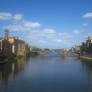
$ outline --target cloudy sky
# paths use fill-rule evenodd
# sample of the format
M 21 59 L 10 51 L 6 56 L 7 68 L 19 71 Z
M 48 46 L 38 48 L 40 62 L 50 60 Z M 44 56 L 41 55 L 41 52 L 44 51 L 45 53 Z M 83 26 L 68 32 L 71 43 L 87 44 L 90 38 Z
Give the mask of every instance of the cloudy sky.
M 92 0 L 0 0 L 0 36 L 4 37 L 4 30 L 7 29 L 9 30 L 9 36 L 17 36 L 24 40 L 28 43 L 32 45 L 34 45 L 41 48 L 51 48 L 49 49 L 58 48 L 68 48 L 72 46 L 81 44 L 82 41 L 86 41 L 84 40 L 88 37 L 86 36 L 92 36 Z

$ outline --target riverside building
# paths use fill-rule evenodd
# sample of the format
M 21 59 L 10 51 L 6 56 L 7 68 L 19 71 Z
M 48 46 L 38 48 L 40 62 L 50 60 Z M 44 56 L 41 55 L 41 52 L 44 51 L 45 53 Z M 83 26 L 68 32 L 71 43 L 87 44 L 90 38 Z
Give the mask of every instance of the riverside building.
M 0 38 L 0 55 L 7 56 L 12 53 L 16 55 L 25 55 L 28 53 L 27 51 L 30 51 L 30 48 L 28 48 L 29 46 L 22 40 L 17 37 L 8 37 L 8 30 L 5 30 L 5 35 L 4 38 Z M 29 49 L 29 50 L 28 50 Z
M 92 57 L 92 37 L 88 37 L 86 41 L 82 43 L 81 50 L 81 55 L 88 55 Z

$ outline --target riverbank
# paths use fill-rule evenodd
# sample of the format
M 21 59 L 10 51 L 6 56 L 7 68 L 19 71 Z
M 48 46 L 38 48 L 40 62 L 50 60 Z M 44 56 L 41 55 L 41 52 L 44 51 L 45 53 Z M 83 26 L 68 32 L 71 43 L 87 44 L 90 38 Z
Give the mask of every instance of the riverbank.
M 5 57 L 4 57 L 2 61 L 0 61 L 0 64 L 3 64 L 13 62 L 18 60 L 22 58 L 26 58 L 24 57 L 28 58 L 32 56 L 34 56 L 39 55 L 35 52 L 31 52 L 26 55 L 19 55 L 11 54 Z
M 80 55 L 76 53 L 72 53 L 73 55 L 78 56 Z
M 35 56 L 39 54 L 36 52 L 31 52 L 27 54 L 27 57 Z
M 92 61 L 92 57 L 87 56 L 83 56 L 79 54 L 75 53 L 71 53 L 76 56 L 77 56 L 81 59 L 88 60 L 88 61 Z
M 16 55 L 13 54 L 9 55 L 5 57 L 4 58 L 1 62 L 0 60 L 0 64 L 8 63 L 16 61 L 19 59 L 24 58 L 24 56 L 20 55 Z
M 92 58 L 87 56 L 78 56 L 82 59 L 86 59 L 84 60 L 92 61 Z

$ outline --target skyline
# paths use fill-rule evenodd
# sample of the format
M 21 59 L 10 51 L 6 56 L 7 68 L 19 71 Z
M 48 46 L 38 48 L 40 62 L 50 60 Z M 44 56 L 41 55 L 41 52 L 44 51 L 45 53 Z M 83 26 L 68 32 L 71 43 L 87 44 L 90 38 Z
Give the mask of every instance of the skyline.
M 87 37 L 88 36 L 92 36 L 92 31 L 91 33 L 92 25 L 92 1 L 90 0 L 76 0 L 78 1 L 70 0 L 6 0 L 8 1 L 3 0 L 0 4 L 0 36 L 3 36 L 3 33 L 5 29 L 8 29 L 9 31 L 9 36 L 17 36 L 29 43 L 29 44 L 34 45 L 41 48 L 48 48 L 52 49 L 56 48 L 60 49 L 61 48 L 67 48 L 71 47 L 75 45 L 81 44 Z

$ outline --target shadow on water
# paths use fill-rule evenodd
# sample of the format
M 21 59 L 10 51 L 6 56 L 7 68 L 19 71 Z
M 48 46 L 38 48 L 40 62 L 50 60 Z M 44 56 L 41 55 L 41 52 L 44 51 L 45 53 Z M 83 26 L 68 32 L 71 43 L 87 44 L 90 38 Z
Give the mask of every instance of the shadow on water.
M 24 64 L 27 63 L 28 60 L 26 58 L 22 58 L 18 60 L 11 63 L 1 64 L 0 67 L 0 83 L 3 83 L 7 85 L 8 83 L 9 78 L 10 79 L 14 79 L 18 74 L 18 73 L 23 71 L 24 69 Z
M 90 84 L 92 88 L 92 61 L 89 61 L 81 59 L 80 62 L 81 60 L 82 66 L 82 67 L 87 74 L 86 74 L 88 78 L 88 84 L 90 87 Z
M 60 57 L 62 62 L 62 60 L 65 61 L 66 61 L 67 57 L 68 56 L 62 55 Z

